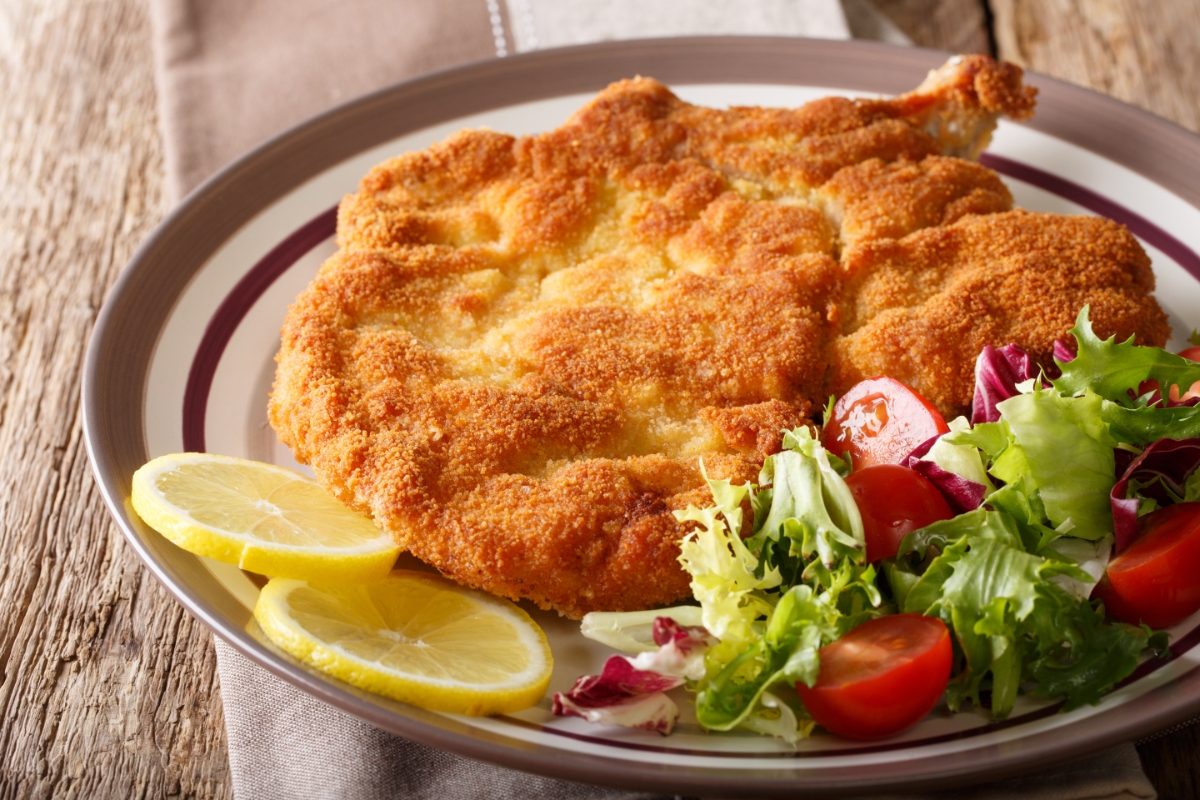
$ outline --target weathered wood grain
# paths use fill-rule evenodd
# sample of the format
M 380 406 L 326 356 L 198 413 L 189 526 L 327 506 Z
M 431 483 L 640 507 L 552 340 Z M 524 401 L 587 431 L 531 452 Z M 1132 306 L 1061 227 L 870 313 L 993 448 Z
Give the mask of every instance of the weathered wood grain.
M 83 349 L 103 296 L 134 248 L 163 214 L 162 171 L 145 0 L 9 0 L 0 11 L 0 454 L 0 797 L 230 797 L 223 727 L 210 635 L 161 589 L 120 538 L 91 485 L 80 429 L 79 385 Z M 1200 131 L 1200 40 L 1190 25 L 1200 10 L 1198 0 L 1090 0 L 990 0 L 993 35 L 1000 55 L 1039 71 L 1106 91 Z M 983 0 L 873 0 L 916 44 L 954 51 L 986 51 L 988 15 Z M 1142 760 L 1164 797 L 1200 797 L 1200 727 L 1141 744 Z
M 918 46 L 944 50 L 956 53 L 990 53 L 990 45 L 984 0 L 941 0 L 937 3 L 926 0 L 872 0 L 872 5 L 890 20 Z
M 119 538 L 92 483 L 81 434 L 79 397 L 82 353 L 105 292 L 134 249 L 162 214 L 162 170 L 147 18 L 142 3 L 51 1 L 0 5 L 0 346 L 0 698 L 0 797 L 229 797 L 222 717 L 210 635 L 159 587 Z
M 1154 112 L 1197 132 L 1200 128 L 1200 39 L 1195 23 L 1200 17 L 1200 0 L 1086 0 L 991 0 L 999 56 L 1027 67 L 1109 94 Z

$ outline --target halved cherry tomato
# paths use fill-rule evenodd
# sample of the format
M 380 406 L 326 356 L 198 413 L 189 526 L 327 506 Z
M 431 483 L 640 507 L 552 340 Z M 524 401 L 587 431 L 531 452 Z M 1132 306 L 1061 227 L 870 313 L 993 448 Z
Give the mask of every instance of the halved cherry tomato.
M 1183 620 L 1200 609 L 1200 501 L 1171 505 L 1153 512 L 1138 520 L 1141 534 L 1129 547 L 1109 562 L 1105 575 L 1093 593 L 1104 602 L 1108 616 L 1113 619 L 1134 624 L 1143 623 L 1155 628 L 1165 628 Z
M 941 414 L 926 400 L 904 384 L 891 378 L 882 377 L 862 381 L 852 387 L 836 401 L 830 420 L 825 420 L 821 440 L 826 449 L 841 456 L 851 455 L 855 468 L 887 463 L 898 464 L 915 448 L 929 439 L 949 430 Z
M 952 666 L 952 650 L 949 630 L 940 619 L 913 614 L 883 616 L 862 624 L 840 639 L 820 649 L 820 675 L 813 688 L 799 682 L 796 688 L 807 709 L 818 724 L 833 733 L 850 739 L 875 739 L 893 735 L 918 722 L 934 708 L 947 686 Z
M 860 512 L 865 530 L 867 562 L 872 563 L 895 556 L 905 535 L 936 521 L 950 518 L 955 515 L 940 491 L 926 478 L 910 468 L 892 464 L 881 464 L 853 470 L 846 480 Z

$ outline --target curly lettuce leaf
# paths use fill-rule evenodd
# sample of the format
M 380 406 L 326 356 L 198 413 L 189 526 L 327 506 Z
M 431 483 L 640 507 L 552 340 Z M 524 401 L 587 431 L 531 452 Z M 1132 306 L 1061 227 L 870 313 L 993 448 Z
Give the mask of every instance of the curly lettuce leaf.
M 1076 606 L 1064 605 L 1065 613 L 1057 615 L 1041 634 L 1041 645 L 1030 659 L 1028 669 L 1035 693 L 1044 697 L 1064 699 L 1064 710 L 1096 703 L 1123 679 L 1133 672 L 1142 657 L 1148 652 L 1152 655 L 1166 653 L 1167 635 L 1162 632 L 1153 632 L 1146 627 L 1106 622 L 1103 616 L 1084 602 Z M 1053 639 L 1060 636 L 1057 645 Z
M 929 608 L 939 599 L 942 586 L 949 575 L 948 568 L 953 565 L 955 559 L 940 557 L 954 546 L 968 547 L 972 542 L 997 541 L 1011 547 L 1021 547 L 1022 540 L 1018 526 L 1009 515 L 985 507 L 946 520 L 938 521 L 907 536 L 902 543 L 897 560 L 902 560 L 911 554 L 921 559 L 933 558 L 917 577 L 900 606 L 905 611 L 923 610 Z
M 1156 406 L 1146 405 L 1131 407 L 1104 398 L 1100 404 L 1100 413 L 1112 436 L 1118 441 L 1139 447 L 1149 445 L 1161 439 L 1188 439 L 1200 437 L 1200 404 L 1192 405 Z
M 840 614 L 827 595 L 817 595 L 810 586 L 800 585 L 787 590 L 773 611 L 762 637 L 719 665 L 719 669 L 702 683 L 696 702 L 697 720 L 707 729 L 724 731 L 746 726 L 747 722 L 757 717 L 773 718 L 771 707 L 762 705 L 762 699 L 769 688 L 779 683 L 795 684 L 798 680 L 812 686 L 819 673 L 819 648 L 841 635 Z M 804 720 L 796 735 L 807 734 L 812 721 Z M 749 727 L 756 727 L 761 722 L 753 722 Z
M 692 507 L 675 513 L 678 520 L 697 523 L 681 542 L 680 563 L 691 576 L 691 588 L 695 599 L 700 603 L 702 624 L 714 635 L 724 641 L 748 642 L 758 637 L 757 621 L 769 615 L 775 603 L 766 593 L 781 585 L 782 579 L 777 569 L 759 570 L 759 559 L 747 546 L 740 534 L 741 509 L 729 505 L 749 493 L 750 487 L 738 492 L 725 481 L 709 481 L 715 497 L 724 496 L 724 504 L 703 509 Z
M 1135 345 L 1131 339 L 1119 343 L 1112 337 L 1102 340 L 1093 331 L 1086 306 L 1081 311 L 1071 332 L 1075 339 L 1077 353 L 1073 359 L 1055 361 L 1063 373 L 1051 383 L 1055 390 L 1068 397 L 1098 396 L 1100 416 L 1118 441 L 1142 447 L 1162 438 L 1182 439 L 1200 437 L 1200 405 L 1194 400 L 1184 403 L 1163 403 L 1157 391 L 1144 392 L 1147 380 L 1160 387 L 1180 386 L 1185 388 L 1200 380 L 1200 364 L 1160 348 Z
M 986 677 L 990 679 L 990 708 L 993 715 L 1001 719 L 1010 712 L 1015 701 L 1021 677 L 1020 653 L 1017 644 L 1021 623 L 1028 619 L 1045 584 L 1041 570 L 1045 561 L 1024 551 L 993 540 L 972 541 L 964 537 L 941 554 L 926 574 L 925 593 L 909 593 L 908 610 L 939 616 L 952 627 L 966 660 L 966 668 L 955 679 L 947 697 L 953 709 L 966 698 L 981 706 L 980 689 Z M 935 584 L 937 599 L 925 609 L 918 602 Z
M 1120 343 L 1113 336 L 1102 340 L 1095 333 L 1089 318 L 1089 309 L 1085 306 L 1080 312 L 1071 333 L 1077 342 L 1076 357 L 1067 361 L 1056 361 L 1062 372 L 1052 383 L 1057 391 L 1068 396 L 1078 396 L 1090 391 L 1109 401 L 1128 407 L 1140 404 L 1141 387 L 1145 381 L 1152 380 L 1163 386 L 1189 387 L 1200 378 L 1200 364 L 1160 348 L 1135 345 L 1132 338 Z
M 706 652 L 707 675 L 697 683 L 697 720 L 712 730 L 746 729 L 767 730 L 791 740 L 812 724 L 802 715 L 780 705 L 769 689 L 780 682 L 815 681 L 819 668 L 818 649 L 877 612 L 881 600 L 873 568 L 865 563 L 864 533 L 860 514 L 837 463 L 805 427 L 785 434 L 783 450 L 766 460 L 760 477 L 761 488 L 710 480 L 715 505 L 705 509 L 691 508 L 676 514 L 679 519 L 698 523 L 684 539 L 680 561 L 691 575 L 694 595 L 700 601 L 703 625 L 720 640 Z M 754 528 L 745 539 L 742 512 L 747 501 L 754 510 Z M 789 731 L 787 720 L 796 720 Z

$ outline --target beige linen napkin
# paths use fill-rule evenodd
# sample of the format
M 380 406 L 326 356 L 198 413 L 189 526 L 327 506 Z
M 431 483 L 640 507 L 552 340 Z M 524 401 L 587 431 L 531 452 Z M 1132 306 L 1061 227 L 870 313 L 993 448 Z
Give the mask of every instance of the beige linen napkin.
M 437 68 L 541 48 L 610 39 L 711 33 L 793 35 L 847 38 L 851 32 L 898 42 L 903 35 L 860 0 L 724 0 L 345 0 L 335 3 L 312 0 L 151 0 L 168 188 L 177 199 L 217 169 L 275 133 L 354 96 Z M 281 682 L 218 639 L 217 652 L 234 794 L 246 800 L 297 798 L 606 798 L 653 797 L 550 779 L 476 762 L 384 733 Z M 974 787 L 971 798 L 1025 797 L 1070 800 L 1155 797 L 1132 746 L 1126 745 L 1038 776 Z M 933 796 L 962 797 L 960 791 Z

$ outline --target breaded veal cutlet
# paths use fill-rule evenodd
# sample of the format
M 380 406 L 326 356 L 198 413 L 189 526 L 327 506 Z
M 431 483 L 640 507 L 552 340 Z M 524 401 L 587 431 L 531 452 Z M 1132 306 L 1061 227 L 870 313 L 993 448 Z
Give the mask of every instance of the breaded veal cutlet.
M 612 84 L 556 130 L 526 138 L 474 129 L 376 166 L 339 208 L 337 249 L 286 314 L 269 412 L 278 435 L 340 500 L 369 514 L 409 552 L 461 583 L 575 616 L 591 611 L 663 606 L 688 595 L 688 579 L 676 561 L 682 529 L 671 511 L 707 501 L 700 460 L 711 476 L 751 481 L 786 429 L 805 423 L 813 409 L 865 376 L 889 375 L 909 384 L 950 416 L 970 403 L 974 358 L 983 345 L 1016 343 L 1043 360 L 1086 303 L 1098 331 L 1161 346 L 1168 334 L 1147 256 L 1125 228 L 1103 219 L 1013 211 L 1011 195 L 996 174 L 975 163 L 1000 115 L 1027 118 L 1035 102 L 1017 67 L 976 56 L 953 59 L 912 92 L 892 99 L 823 98 L 797 108 L 707 108 L 686 104 L 656 80 L 637 78 Z

